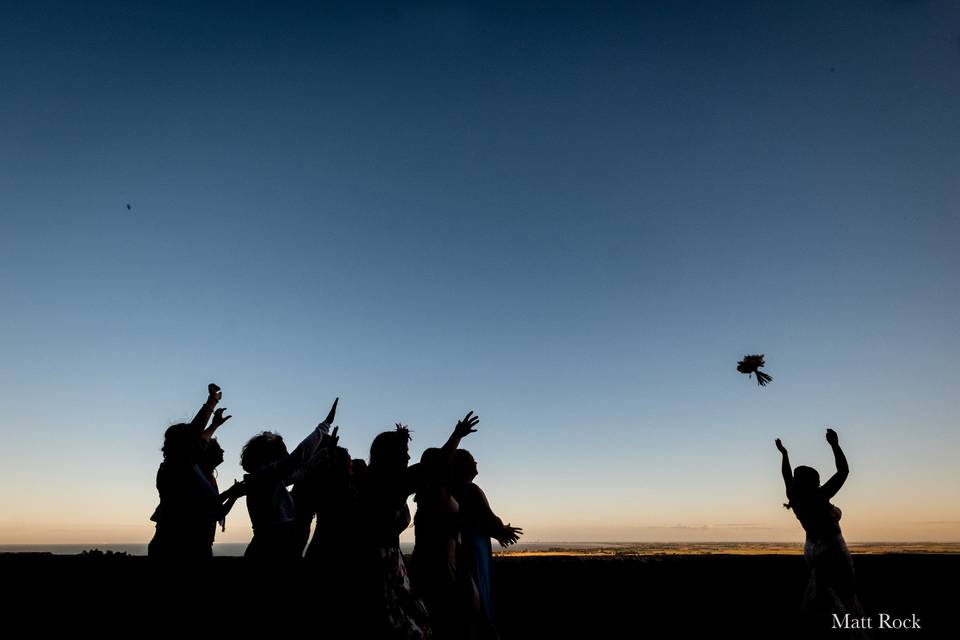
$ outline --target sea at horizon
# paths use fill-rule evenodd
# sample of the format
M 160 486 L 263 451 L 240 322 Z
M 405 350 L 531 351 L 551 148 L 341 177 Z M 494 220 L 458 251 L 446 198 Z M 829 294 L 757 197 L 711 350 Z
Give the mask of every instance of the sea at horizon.
M 701 543 L 680 542 L 533 542 L 517 544 L 509 549 L 496 550 L 495 555 L 506 557 L 617 557 L 675 555 L 767 555 L 800 554 L 803 550 L 803 543 L 733 542 Z M 76 555 L 86 551 L 95 550 L 139 556 L 147 555 L 147 543 L 31 544 L 0 544 L 0 553 L 39 553 L 59 555 Z M 938 553 L 955 554 L 960 553 L 960 542 L 860 542 L 847 544 L 853 554 L 908 553 Z M 242 556 L 248 543 L 215 543 L 213 548 L 214 556 L 233 557 Z M 408 555 L 413 549 L 413 543 L 403 542 L 400 547 Z

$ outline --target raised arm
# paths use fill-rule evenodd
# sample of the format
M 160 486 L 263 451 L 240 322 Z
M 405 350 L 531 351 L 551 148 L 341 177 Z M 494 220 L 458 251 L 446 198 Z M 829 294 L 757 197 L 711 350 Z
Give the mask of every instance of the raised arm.
M 849 467 L 845 456 L 839 444 L 837 433 L 832 429 L 827 428 L 826 439 L 832 449 L 834 454 L 837 471 L 828 481 L 824 483 L 820 489 L 821 494 L 828 499 L 832 498 L 844 484 L 849 474 Z
M 782 453 L 781 471 L 788 499 L 792 483 L 792 470 L 789 459 L 787 450 L 782 444 L 781 440 L 778 437 L 775 441 L 777 449 Z
M 282 459 L 264 466 L 252 473 L 250 479 L 254 482 L 271 481 L 282 479 L 289 485 L 298 479 L 295 474 L 308 461 L 312 458 L 330 432 L 330 422 L 334 419 L 338 399 L 337 399 L 326 419 L 317 426 L 294 450 Z
M 459 446 L 462 439 L 471 433 L 476 432 L 475 426 L 479 423 L 479 417 L 474 415 L 472 410 L 466 414 L 464 418 L 456 423 L 455 428 L 445 444 L 441 447 L 441 451 L 448 464 L 452 464 L 455 451 Z
M 229 415 L 224 416 L 226 409 L 224 406 L 216 409 L 213 414 L 213 418 L 210 426 L 204 429 L 202 433 L 202 438 L 208 442 L 214 437 L 215 431 L 233 416 Z
M 450 467 L 453 463 L 454 455 L 462 439 L 471 433 L 477 432 L 474 428 L 479 422 L 479 418 L 470 410 L 463 419 L 457 422 L 453 431 L 447 441 L 440 449 L 440 455 L 444 464 Z M 409 495 L 417 492 L 429 481 L 428 472 L 419 462 L 407 468 L 405 485 L 403 489 Z M 398 430 L 408 428 L 398 422 L 396 426 Z
M 196 431 L 198 435 L 202 434 L 208 423 L 218 403 L 222 397 L 222 393 L 219 386 L 211 382 L 208 386 L 208 398 L 191 422 L 189 426 Z

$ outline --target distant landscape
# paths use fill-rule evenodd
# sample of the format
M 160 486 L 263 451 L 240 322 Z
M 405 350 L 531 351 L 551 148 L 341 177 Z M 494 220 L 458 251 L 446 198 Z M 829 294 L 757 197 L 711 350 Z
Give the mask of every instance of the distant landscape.
M 737 542 L 699 543 L 681 542 L 644 543 L 632 542 L 530 542 L 517 544 L 507 549 L 495 548 L 494 555 L 506 557 L 620 557 L 674 555 L 803 555 L 803 543 Z M 59 544 L 37 545 L 0 545 L 0 553 L 41 553 L 59 555 L 74 555 L 95 549 L 105 552 L 124 553 L 131 555 L 146 555 L 146 543 L 124 544 Z M 895 553 L 918 554 L 960 554 L 960 543 L 950 542 L 866 542 L 847 544 L 852 554 L 886 554 Z M 242 556 L 248 543 L 215 543 L 214 555 L 227 557 Z M 409 554 L 413 549 L 413 543 L 401 543 L 404 553 Z

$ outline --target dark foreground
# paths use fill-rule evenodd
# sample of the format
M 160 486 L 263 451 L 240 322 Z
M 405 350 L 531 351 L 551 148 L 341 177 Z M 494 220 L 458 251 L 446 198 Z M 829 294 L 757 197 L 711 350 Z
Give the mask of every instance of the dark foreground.
M 496 558 L 495 565 L 499 628 L 504 639 L 575 638 L 778 638 L 811 637 L 799 629 L 799 608 L 807 576 L 802 556 L 679 556 L 600 558 Z M 187 637 L 309 636 L 313 638 L 350 637 L 349 610 L 336 601 L 336 591 L 302 567 L 283 569 L 252 566 L 241 558 L 217 558 L 202 567 L 158 566 L 145 557 L 92 557 L 13 554 L 0 556 L 0 570 L 5 588 L 2 611 L 8 630 L 14 622 L 26 623 L 20 635 L 86 632 L 153 636 L 158 632 L 171 629 Z M 862 603 L 874 629 L 870 637 L 958 637 L 960 555 L 891 554 L 854 556 Z M 880 613 L 909 620 L 915 613 L 923 629 L 914 632 L 877 629 Z M 825 629 L 819 637 L 846 638 L 844 632 Z M 348 631 L 333 630 L 344 621 Z

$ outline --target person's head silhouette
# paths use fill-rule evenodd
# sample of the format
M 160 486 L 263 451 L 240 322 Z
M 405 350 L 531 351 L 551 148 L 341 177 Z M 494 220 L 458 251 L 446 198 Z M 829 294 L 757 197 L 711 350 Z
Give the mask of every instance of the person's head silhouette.
M 819 474 L 814 468 L 806 466 L 799 466 L 794 469 L 792 492 L 801 496 L 810 494 L 816 491 L 820 486 L 820 479 Z
M 198 463 L 201 469 L 207 473 L 211 473 L 224 461 L 224 451 L 215 437 L 207 441 L 203 441 L 199 457 Z
M 276 433 L 265 431 L 251 438 L 244 446 L 241 452 L 241 466 L 247 473 L 252 473 L 266 465 L 284 458 L 288 452 L 282 437 Z
M 379 472 L 392 472 L 403 471 L 408 465 L 410 459 L 409 450 L 410 433 L 407 428 L 398 426 L 394 431 L 384 432 L 375 437 L 371 445 L 370 456 L 370 468 Z
M 162 451 L 165 462 L 174 463 L 196 463 L 204 443 L 196 431 L 190 424 L 180 423 L 168 427 L 164 435 L 164 443 L 162 447 Z
M 469 451 L 463 449 L 459 449 L 454 452 L 454 457 L 452 473 L 454 481 L 458 483 L 471 483 L 478 474 L 477 464 L 475 459 Z

